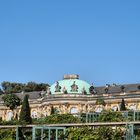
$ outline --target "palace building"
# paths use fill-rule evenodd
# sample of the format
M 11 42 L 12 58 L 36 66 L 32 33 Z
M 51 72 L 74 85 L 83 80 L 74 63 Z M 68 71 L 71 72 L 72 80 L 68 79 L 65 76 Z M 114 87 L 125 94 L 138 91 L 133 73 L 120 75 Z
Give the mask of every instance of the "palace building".
M 125 101 L 127 109 L 132 110 L 139 110 L 140 108 L 140 84 L 135 84 L 119 85 L 113 84 L 100 87 L 95 87 L 87 82 L 82 80 L 80 80 L 78 75 L 65 75 L 62 80 L 56 82 L 52 85 L 51 85 L 47 91 L 34 92 L 30 92 L 26 93 L 25 92 L 19 93 L 15 93 L 19 98 L 23 99 L 25 94 L 29 94 L 29 100 L 31 111 L 31 117 L 34 118 L 38 118 L 47 116 L 51 114 L 52 107 L 54 109 L 56 113 L 64 114 L 68 113 L 73 114 L 96 112 L 100 112 L 104 110 L 105 109 L 110 109 L 114 111 L 119 111 L 120 109 L 120 104 L 123 98 Z M 0 96 L 0 117 L 4 120 L 11 120 L 14 116 L 19 115 L 20 109 L 22 107 L 19 107 L 13 111 L 8 109 L 5 105 L 4 107 L 2 99 Z M 100 102 L 103 101 L 103 103 Z

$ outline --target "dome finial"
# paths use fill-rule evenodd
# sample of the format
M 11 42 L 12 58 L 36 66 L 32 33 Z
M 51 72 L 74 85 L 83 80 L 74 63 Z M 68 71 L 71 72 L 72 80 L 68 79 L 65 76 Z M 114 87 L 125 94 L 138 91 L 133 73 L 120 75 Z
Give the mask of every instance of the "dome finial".
M 66 79 L 79 79 L 79 75 L 73 74 L 69 75 L 64 75 L 63 77 L 64 81 Z

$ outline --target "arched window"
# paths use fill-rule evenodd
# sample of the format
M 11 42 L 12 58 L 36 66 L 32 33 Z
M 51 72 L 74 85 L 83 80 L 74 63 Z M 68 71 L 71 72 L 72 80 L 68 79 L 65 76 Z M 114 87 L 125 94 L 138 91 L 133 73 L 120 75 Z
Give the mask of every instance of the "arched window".
M 117 106 L 113 106 L 112 109 L 113 111 L 117 111 L 118 109 L 118 107 Z
M 77 114 L 78 112 L 77 108 L 73 107 L 72 107 L 70 111 L 71 114 Z
M 99 113 L 103 111 L 103 108 L 101 107 L 97 107 L 95 111 L 95 112 Z
M 7 114 L 7 121 L 8 121 L 12 120 L 13 116 L 14 116 L 12 111 L 9 111 Z
M 136 106 L 137 105 L 133 104 L 128 107 L 130 110 L 136 110 Z
M 34 118 L 37 118 L 38 116 L 36 111 L 32 111 L 31 115 L 33 119 Z

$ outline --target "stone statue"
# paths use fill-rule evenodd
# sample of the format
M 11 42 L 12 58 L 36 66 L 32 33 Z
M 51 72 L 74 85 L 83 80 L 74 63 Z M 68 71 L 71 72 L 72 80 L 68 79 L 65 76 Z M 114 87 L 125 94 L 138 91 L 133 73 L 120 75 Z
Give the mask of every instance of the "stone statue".
M 42 116 L 43 114 L 45 118 L 47 115 L 47 111 L 46 113 L 47 107 L 45 106 L 43 106 L 41 113 L 42 111 Z
M 86 95 L 87 93 L 85 89 L 85 87 L 83 87 L 82 92 L 83 95 Z
M 79 113 L 82 113 L 83 111 L 83 105 L 79 103 L 78 105 L 78 109 Z
M 89 104 L 88 103 L 87 110 L 89 112 L 93 112 L 94 110 L 93 105 Z
M 61 108 L 61 113 L 64 114 L 68 113 L 68 104 L 62 104 L 60 108 Z
M 56 82 L 55 91 L 56 92 L 61 92 L 61 85 L 60 87 L 59 82 Z
M 51 95 L 51 92 L 49 87 L 47 90 L 47 95 Z
M 71 92 L 78 92 L 78 87 L 75 83 L 75 81 L 74 81 L 71 87 Z
M 86 113 L 87 111 L 87 105 L 86 103 L 83 107 L 83 113 Z
M 48 105 L 46 109 L 47 115 L 51 115 L 51 113 L 52 105 Z
M 65 87 L 63 89 L 63 93 L 66 94 L 68 93 Z

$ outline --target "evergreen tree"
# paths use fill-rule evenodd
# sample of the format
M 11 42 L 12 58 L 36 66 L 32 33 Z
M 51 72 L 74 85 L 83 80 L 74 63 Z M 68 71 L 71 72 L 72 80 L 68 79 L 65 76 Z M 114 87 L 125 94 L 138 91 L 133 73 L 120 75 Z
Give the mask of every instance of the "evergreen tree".
M 55 109 L 52 105 L 51 110 L 50 116 L 51 115 L 55 114 Z
M 125 103 L 124 99 L 122 99 L 120 107 L 120 111 L 125 111 L 126 110 Z
M 32 120 L 30 114 L 30 108 L 28 100 L 28 95 L 25 95 L 22 105 L 20 115 L 19 121 L 22 123 L 27 124 L 31 124 Z

